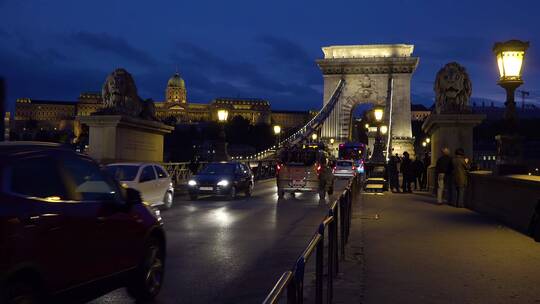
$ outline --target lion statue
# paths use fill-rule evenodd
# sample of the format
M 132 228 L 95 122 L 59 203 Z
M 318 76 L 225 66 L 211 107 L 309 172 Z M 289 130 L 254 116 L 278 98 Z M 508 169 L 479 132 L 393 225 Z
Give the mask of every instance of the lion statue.
M 103 108 L 96 114 L 103 114 L 126 115 L 151 120 L 156 120 L 154 104 L 152 100 L 142 100 L 138 95 L 136 86 L 133 77 L 125 69 L 119 68 L 115 70 L 107 77 L 102 89 Z
M 435 109 L 437 114 L 446 113 L 466 113 L 470 112 L 469 101 L 472 91 L 472 85 L 469 76 L 464 67 L 456 62 L 452 62 L 447 64 L 437 72 L 434 87 L 436 98 L 436 105 Z

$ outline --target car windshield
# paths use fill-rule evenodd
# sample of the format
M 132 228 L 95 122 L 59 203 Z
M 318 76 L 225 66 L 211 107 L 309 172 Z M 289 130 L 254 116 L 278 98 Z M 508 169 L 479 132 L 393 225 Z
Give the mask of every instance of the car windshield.
M 133 181 L 135 178 L 139 169 L 139 166 L 135 165 L 111 165 L 106 167 L 107 172 L 116 179 L 120 181 Z
M 338 161 L 337 164 L 337 166 L 342 167 L 352 167 L 352 162 L 348 161 Z
M 234 164 L 222 163 L 212 163 L 207 165 L 204 169 L 199 172 L 199 174 L 206 175 L 215 175 L 232 174 L 234 170 Z
M 306 166 L 310 166 L 314 164 L 317 160 L 318 156 L 318 151 L 313 149 L 296 149 L 292 148 L 294 149 L 283 150 L 280 156 L 281 162 L 285 164 L 301 164 Z

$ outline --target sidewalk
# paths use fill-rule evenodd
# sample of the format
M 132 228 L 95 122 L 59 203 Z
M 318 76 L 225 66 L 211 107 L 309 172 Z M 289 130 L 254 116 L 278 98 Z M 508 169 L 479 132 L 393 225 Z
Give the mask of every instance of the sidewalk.
M 356 203 L 346 262 L 340 264 L 341 274 L 335 288 L 335 303 L 536 303 L 540 303 L 540 243 L 535 243 L 531 238 L 503 226 L 491 219 L 468 210 L 445 206 L 436 206 L 434 198 L 424 194 L 398 194 L 386 193 L 382 195 L 361 194 L 362 201 Z

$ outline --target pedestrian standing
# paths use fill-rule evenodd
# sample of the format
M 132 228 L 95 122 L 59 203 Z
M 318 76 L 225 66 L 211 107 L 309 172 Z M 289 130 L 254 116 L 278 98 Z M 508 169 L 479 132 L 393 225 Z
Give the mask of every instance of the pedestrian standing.
M 423 167 L 422 182 L 422 189 L 427 190 L 427 182 L 428 178 L 427 173 L 428 175 L 428 169 L 431 163 L 431 159 L 429 154 L 427 151 L 424 155 L 423 161 L 424 169 Z
M 424 166 L 418 155 L 413 162 L 412 165 L 413 165 L 414 175 L 413 179 L 414 185 L 414 189 L 417 191 L 421 189 L 422 181 L 422 175 L 424 170 Z
M 395 193 L 399 193 L 400 192 L 399 185 L 399 179 L 398 164 L 397 159 L 395 156 L 391 156 L 388 162 L 387 167 L 388 174 L 390 186 L 390 190 Z
M 403 152 L 403 157 L 401 161 L 401 165 L 400 169 L 402 173 L 403 176 L 402 189 L 404 193 L 412 193 L 411 184 L 413 182 L 414 174 L 414 168 L 412 164 L 412 162 L 407 151 Z
M 445 186 L 450 186 L 448 181 L 452 171 L 453 166 L 452 165 L 452 160 L 449 149 L 446 147 L 441 149 L 442 155 L 437 160 L 436 165 L 435 172 L 437 179 L 437 204 L 443 204 L 443 197 Z M 449 191 L 448 196 L 451 197 L 451 191 Z
M 458 148 L 455 152 L 455 156 L 453 159 L 453 171 L 455 187 L 457 191 L 456 200 L 456 207 L 464 207 L 464 194 L 468 181 L 468 173 L 470 169 L 469 159 L 465 157 L 464 149 Z

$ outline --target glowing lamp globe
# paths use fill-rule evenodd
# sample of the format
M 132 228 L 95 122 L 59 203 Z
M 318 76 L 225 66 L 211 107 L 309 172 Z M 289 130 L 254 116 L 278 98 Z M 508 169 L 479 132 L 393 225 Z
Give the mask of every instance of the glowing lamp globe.
M 313 133 L 312 136 L 311 135 L 313 141 L 317 140 L 317 134 L 315 133 Z
M 217 115 L 218 113 L 218 120 L 221 122 L 223 122 L 227 121 L 228 115 L 228 111 L 223 109 L 222 110 L 218 110 Z
M 383 117 L 384 111 L 382 108 L 375 108 L 374 111 L 375 120 L 379 122 L 381 121 Z
M 273 128 L 274 134 L 280 134 L 281 130 L 281 127 L 279 125 L 275 125 Z
M 529 46 L 529 42 L 525 42 L 517 40 L 510 40 L 505 42 L 498 42 L 494 44 L 493 51 L 496 57 L 500 76 L 499 83 L 514 82 L 522 83 L 522 69 L 524 57 Z
M 388 127 L 385 125 L 381 126 L 381 130 L 380 128 L 382 134 L 384 135 L 385 134 L 388 132 Z

